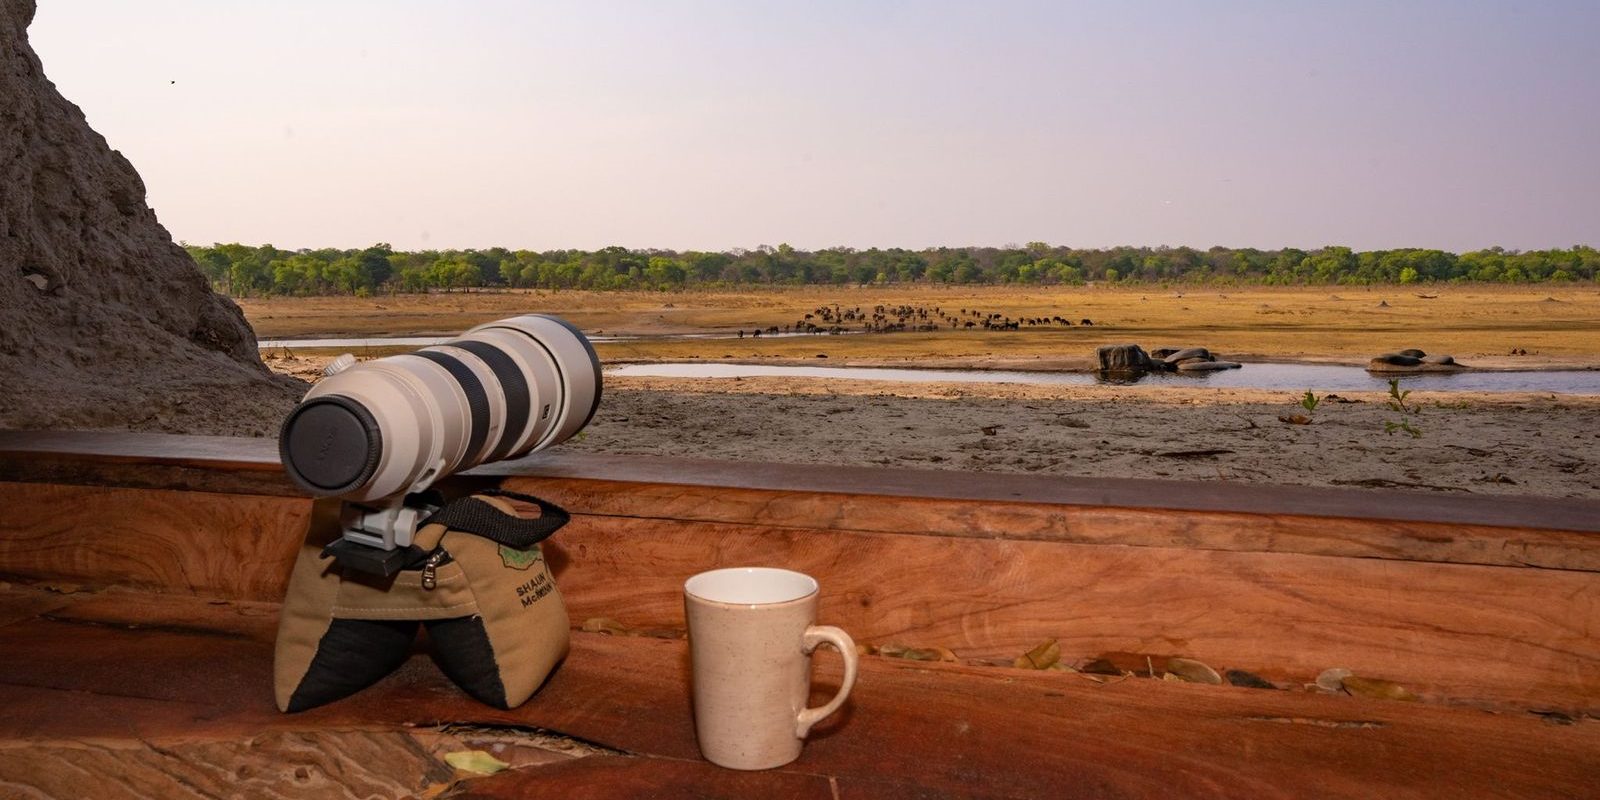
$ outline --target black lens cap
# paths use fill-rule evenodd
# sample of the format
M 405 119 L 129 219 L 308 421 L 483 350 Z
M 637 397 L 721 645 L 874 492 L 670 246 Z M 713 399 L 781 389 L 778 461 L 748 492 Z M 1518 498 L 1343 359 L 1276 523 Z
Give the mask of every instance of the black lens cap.
M 280 434 L 280 458 L 290 477 L 302 488 L 319 495 L 338 494 L 358 488 L 373 476 L 382 454 L 381 434 L 378 425 L 368 410 L 358 402 L 339 395 L 325 395 L 305 401 L 286 419 Z

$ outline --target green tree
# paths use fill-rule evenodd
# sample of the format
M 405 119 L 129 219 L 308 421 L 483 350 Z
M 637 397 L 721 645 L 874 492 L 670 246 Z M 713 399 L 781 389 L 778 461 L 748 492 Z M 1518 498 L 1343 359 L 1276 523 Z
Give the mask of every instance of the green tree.
M 356 256 L 364 285 L 374 289 L 378 288 L 389 282 L 394 273 L 391 258 L 394 254 L 391 246 L 387 243 L 380 243 L 362 250 Z

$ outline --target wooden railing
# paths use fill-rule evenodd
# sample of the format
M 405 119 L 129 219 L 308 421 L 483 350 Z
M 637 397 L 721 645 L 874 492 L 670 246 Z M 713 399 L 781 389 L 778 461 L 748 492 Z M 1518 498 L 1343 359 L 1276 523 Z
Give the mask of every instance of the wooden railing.
M 966 665 L 927 665 L 879 658 L 870 664 L 855 714 L 827 730 L 809 774 L 958 794 L 983 787 L 952 766 L 932 777 L 892 766 L 900 759 L 970 758 L 973 769 L 1003 769 L 1012 756 L 1024 759 L 1021 775 L 995 785 L 997 796 L 1055 787 L 1049 769 L 1103 788 L 1102 795 L 1143 794 L 1152 774 L 1171 781 L 1167 795 L 1288 793 L 1312 778 L 1329 794 L 1398 796 L 1440 780 L 1466 794 L 1504 791 L 1490 780 L 1497 768 L 1532 794 L 1557 793 L 1577 769 L 1600 770 L 1600 501 L 1465 497 L 1206 482 L 1135 481 L 739 463 L 555 452 L 484 468 L 455 480 L 463 485 L 495 483 L 547 497 L 575 513 L 546 552 L 576 625 L 598 617 L 661 635 L 682 629 L 681 582 L 691 573 L 723 565 L 778 564 L 815 574 L 823 586 L 822 619 L 850 630 L 860 643 L 948 648 Z M 219 661 L 230 681 L 270 663 L 270 624 L 219 610 L 258 607 L 269 617 L 306 530 L 313 502 L 296 495 L 277 464 L 274 441 L 129 434 L 0 433 L 0 575 L 28 583 L 140 590 L 144 612 L 134 613 L 102 595 L 41 619 L 0 626 L 0 692 L 34 693 L 74 679 L 43 677 L 58 656 L 61 676 L 81 673 L 76 691 L 101 691 L 94 672 L 66 640 L 54 646 L 45 629 L 110 636 L 116 622 L 228 632 L 252 643 Z M 571 660 L 535 701 L 515 713 L 487 713 L 464 700 L 404 694 L 420 717 L 387 707 L 396 697 L 338 703 L 320 721 L 472 720 L 548 727 L 637 754 L 695 757 L 685 724 L 681 642 L 579 635 Z M 1134 678 L 1110 688 L 1074 675 L 985 666 L 1007 662 L 1044 639 L 1058 639 L 1066 662 L 1107 659 L 1135 673 L 1173 656 L 1246 670 L 1296 690 L 1279 692 L 1174 685 Z M 1298 690 L 1325 667 L 1396 682 L 1426 699 L 1425 705 L 1314 696 Z M 952 727 L 957 716 L 997 738 L 966 741 Z M 41 730 L 79 730 L 36 709 Z M 1318 765 L 1320 741 L 1344 754 Z M 1141 770 L 1120 771 L 1105 764 L 1131 758 Z M 248 720 L 279 720 L 253 706 Z

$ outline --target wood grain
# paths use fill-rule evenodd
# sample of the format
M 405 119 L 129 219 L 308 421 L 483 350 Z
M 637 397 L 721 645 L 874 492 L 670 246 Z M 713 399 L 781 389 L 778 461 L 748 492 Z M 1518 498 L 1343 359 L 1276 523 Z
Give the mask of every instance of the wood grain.
M 313 731 L 275 732 L 229 740 L 173 741 L 112 740 L 22 743 L 0 741 L 0 797 L 117 800 L 175 800 L 234 797 L 268 800 L 340 800 L 375 797 L 413 797 L 430 785 L 444 785 L 454 780 L 453 771 L 407 732 L 395 731 Z
M 1182 655 L 1300 683 L 1333 665 L 1400 682 L 1439 700 L 1503 707 L 1589 710 L 1600 706 L 1599 596 L 1600 540 L 1573 521 L 1585 504 L 1521 499 L 1415 498 L 1364 492 L 870 470 L 849 470 L 608 456 L 541 457 L 494 468 L 513 477 L 465 477 L 459 485 L 496 481 L 553 498 L 577 512 L 576 522 L 557 536 L 549 554 L 575 621 L 608 616 L 641 628 L 681 628 L 680 581 L 703 568 L 753 563 L 787 565 L 810 572 L 824 582 L 824 615 L 868 642 L 945 646 L 971 659 L 1009 658 L 1046 638 L 1059 638 L 1069 659 Z M 0 522 L 0 575 L 275 602 L 314 507 L 307 499 L 241 493 L 17 482 L 0 484 L 14 504 Z M 184 474 L 279 475 L 271 442 L 215 438 L 93 434 L 0 434 L 0 462 L 14 472 L 40 454 L 84 465 L 189 470 Z
M 1198 658 L 1217 668 L 1238 668 L 1302 684 L 1330 666 L 1393 680 L 1440 700 L 1526 707 L 1600 710 L 1600 581 L 1582 572 L 1258 553 L 849 533 L 645 519 L 579 517 L 545 550 L 575 621 L 605 616 L 637 628 L 683 628 L 681 589 L 684 579 L 705 569 L 756 564 L 787 567 L 814 575 L 822 585 L 821 619 L 849 630 L 859 642 L 948 647 L 963 658 L 1013 658 L 1046 638 L 1058 638 L 1067 660 L 1087 659 L 1111 652 Z
M 556 538 L 548 553 L 575 622 L 607 616 L 641 628 L 682 628 L 680 582 L 695 572 L 719 566 L 759 563 L 791 566 L 817 576 L 825 585 L 823 614 L 866 642 L 948 647 L 964 658 L 1010 658 L 1046 638 L 1059 638 L 1069 660 L 1126 652 L 1158 659 L 1177 654 L 1301 684 L 1334 665 L 1397 681 L 1440 700 L 1522 708 L 1600 708 L 1600 644 L 1591 634 L 1600 613 L 1600 588 L 1591 573 L 1151 545 L 1131 547 L 1034 539 L 979 538 L 678 521 L 664 515 L 691 515 L 688 503 L 654 518 L 582 514 Z M 0 520 L 0 572 L 36 579 L 73 580 L 99 587 L 120 584 L 238 599 L 277 601 L 311 508 L 310 501 L 211 493 L 14 484 L 0 486 L 19 502 L 16 512 Z M 969 510 L 985 531 L 1011 526 L 1030 532 L 1009 509 L 990 510 L 987 504 Z M 880 514 L 867 499 L 857 499 L 858 518 L 915 528 L 925 516 Z M 620 488 L 577 498 L 586 509 L 629 495 Z M 805 515 L 768 506 L 754 517 L 799 522 Z M 702 508 L 757 508 L 704 501 Z
M 863 467 L 802 465 L 641 456 L 573 453 L 557 449 L 514 461 L 486 465 L 467 474 L 487 477 L 574 478 L 827 494 L 858 494 L 1003 503 L 1007 502 L 1120 507 L 1175 511 L 1213 511 L 1488 525 L 1600 533 L 1600 501 L 1562 498 L 1451 496 L 1425 492 L 1379 491 L 1222 481 L 1176 481 Z
M 796 490 L 743 489 L 676 483 L 647 484 L 607 480 L 507 477 L 503 487 L 542 496 L 568 508 L 592 515 L 734 523 L 827 530 L 1117 545 L 1264 552 L 1600 571 L 1600 538 L 1593 533 L 1492 525 L 1230 511 L 1176 511 L 1170 509 L 1006 501 L 978 501 L 871 494 L 870 484 L 857 493 L 820 493 Z
M 900 662 L 875 658 L 865 660 L 854 700 L 846 714 L 820 727 L 791 771 L 834 775 L 845 787 L 862 780 L 870 786 L 908 784 L 935 796 L 1056 797 L 1400 797 L 1481 796 L 1558 797 L 1584 792 L 1600 764 L 1600 725 L 1551 726 L 1525 715 L 1494 715 L 1396 702 L 1136 680 L 1101 686 L 1076 675 Z M 522 714 L 534 723 L 631 751 L 693 758 L 683 642 L 664 640 L 602 640 L 580 636 L 575 658 L 589 655 L 582 668 L 564 674 Z M 612 714 L 606 699 L 626 696 L 649 711 Z M 825 668 L 818 685 L 825 690 L 836 673 Z
M 0 584 L 0 626 L 30 619 L 67 606 L 74 602 L 80 596 L 27 586 Z
M 270 645 L 275 642 L 280 603 L 200 598 L 178 594 L 134 590 L 116 587 L 94 594 L 77 593 L 60 607 L 43 610 L 34 615 L 45 620 L 69 624 L 103 627 L 133 631 L 154 631 L 228 636 Z
M 278 600 L 310 517 L 312 502 L 304 499 L 161 490 L 73 486 L 25 483 L 0 483 L 0 492 L 9 500 L 6 514 L 0 514 L 0 574 L 35 580 L 73 580 L 96 586 L 123 585 L 242 599 Z
M 616 798 L 651 798 L 655 800 L 832 800 L 836 796 L 827 776 L 785 772 L 740 772 L 723 769 L 707 763 L 643 757 L 596 756 L 532 769 L 507 771 L 486 778 L 465 782 L 457 789 L 442 796 L 448 800 L 521 800 L 534 797 L 550 797 L 565 800 L 612 800 Z
M 775 796 L 809 797 L 819 775 L 843 797 L 1485 797 L 1573 797 L 1587 791 L 1600 768 L 1600 721 L 1550 726 L 1531 714 L 1498 714 L 1406 703 L 1132 679 L 1103 686 L 1078 675 L 866 659 L 854 698 L 844 714 L 819 726 L 798 763 L 767 774 Z M 43 618 L 0 627 L 0 705 L 0 751 L 24 741 L 97 739 L 103 747 L 178 735 L 188 743 L 263 736 L 262 742 L 305 742 L 304 734 L 342 730 L 386 731 L 450 723 L 552 730 L 642 758 L 532 765 L 526 773 L 460 787 L 465 796 L 509 796 L 513 788 L 657 785 L 663 797 L 695 796 L 693 787 L 704 780 L 709 796 L 725 796 L 742 778 L 701 766 L 694 743 L 688 696 L 686 647 L 680 641 L 578 634 L 570 657 L 535 698 L 518 710 L 500 711 L 470 701 L 448 684 L 425 654 L 414 657 L 395 676 L 345 701 L 299 715 L 276 714 L 270 699 L 271 652 L 251 615 L 196 599 L 164 598 L 145 625 L 83 624 L 100 613 L 88 605 L 73 622 Z M 819 658 L 819 695 L 838 679 L 835 659 Z M 174 616 L 186 620 L 185 630 L 161 628 L 159 622 Z M 22 766 L 0 759 L 0 782 Z

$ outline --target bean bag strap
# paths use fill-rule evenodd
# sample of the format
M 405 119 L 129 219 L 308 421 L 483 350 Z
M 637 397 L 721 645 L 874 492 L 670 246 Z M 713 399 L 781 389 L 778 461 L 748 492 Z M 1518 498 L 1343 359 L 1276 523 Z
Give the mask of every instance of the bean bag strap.
M 531 495 L 496 489 L 492 489 L 451 501 L 427 518 L 422 524 L 442 524 L 446 529 L 470 533 L 518 550 L 525 550 L 545 540 L 570 521 L 570 514 L 559 506 Z M 501 497 L 537 505 L 541 511 L 540 517 L 529 519 L 506 513 L 488 502 L 481 500 L 479 496 Z

